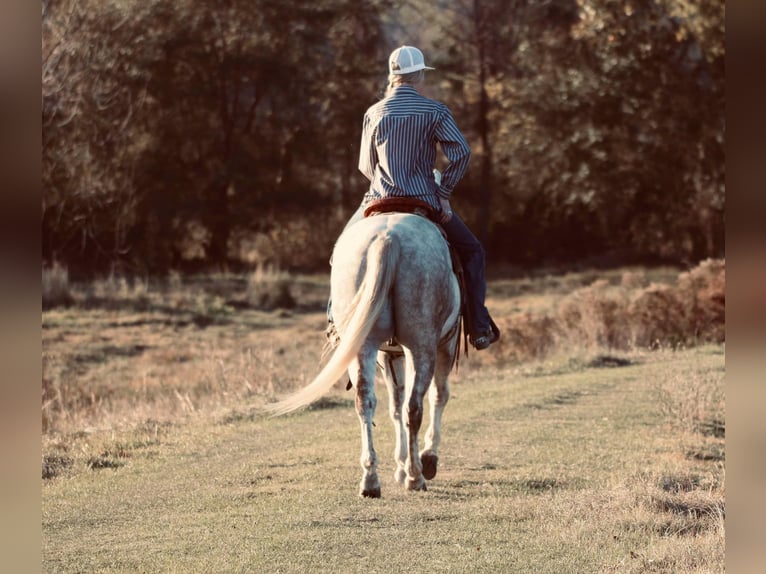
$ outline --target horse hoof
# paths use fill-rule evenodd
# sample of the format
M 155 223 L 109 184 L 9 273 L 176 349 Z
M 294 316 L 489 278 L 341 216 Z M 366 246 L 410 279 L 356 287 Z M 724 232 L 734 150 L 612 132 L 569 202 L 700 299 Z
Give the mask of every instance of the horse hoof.
M 396 482 L 400 485 L 404 485 L 405 484 L 406 476 L 406 472 L 402 469 L 397 469 L 394 473 L 394 478 Z
M 360 496 L 364 498 L 381 498 L 381 490 L 378 486 L 378 488 L 367 489 L 360 491 Z
M 421 456 L 422 468 L 422 473 L 424 478 L 428 480 L 433 479 L 437 472 L 438 456 L 434 454 L 428 453 Z
M 427 487 L 425 481 L 422 477 L 417 480 L 408 479 L 406 486 L 408 490 L 415 491 L 427 491 Z

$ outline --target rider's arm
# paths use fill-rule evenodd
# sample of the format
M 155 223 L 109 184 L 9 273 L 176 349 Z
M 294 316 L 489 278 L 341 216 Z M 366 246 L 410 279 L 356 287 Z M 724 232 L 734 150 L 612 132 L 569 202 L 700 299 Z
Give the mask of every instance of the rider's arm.
M 467 142 L 457 126 L 450 112 L 445 106 L 436 127 L 435 136 L 449 162 L 442 175 L 441 184 L 437 193 L 441 199 L 449 199 L 453 189 L 466 173 L 468 167 L 471 151 Z
M 374 128 L 370 120 L 369 116 L 365 115 L 362 132 L 360 147 L 360 151 L 358 168 L 361 172 L 369 181 L 373 180 L 376 167 L 378 163 L 377 149 L 374 144 Z

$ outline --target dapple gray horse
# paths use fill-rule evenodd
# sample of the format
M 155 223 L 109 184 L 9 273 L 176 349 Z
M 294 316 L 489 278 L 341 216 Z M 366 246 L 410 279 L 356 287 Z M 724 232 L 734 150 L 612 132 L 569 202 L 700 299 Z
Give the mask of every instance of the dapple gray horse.
M 431 479 L 436 473 L 442 412 L 449 398 L 448 375 L 452 367 L 460 336 L 460 295 L 447 244 L 436 225 L 420 215 L 395 213 L 371 216 L 349 226 L 340 236 L 333 251 L 331 285 L 334 321 L 341 340 L 333 355 L 315 379 L 305 388 L 269 407 L 274 414 L 283 414 L 309 404 L 324 395 L 347 372 L 356 393 L 355 404 L 361 427 L 363 476 L 360 485 L 360 495 L 367 497 L 380 497 L 381 489 L 377 471 L 378 458 L 373 445 L 373 420 L 377 403 L 374 386 L 377 365 L 382 369 L 390 400 L 389 413 L 396 431 L 395 480 L 410 490 L 426 490 L 425 479 Z M 418 436 L 422 421 L 424 396 L 429 387 L 430 421 L 423 450 L 419 451 Z M 401 347 L 401 353 L 391 353 L 378 350 L 394 337 Z

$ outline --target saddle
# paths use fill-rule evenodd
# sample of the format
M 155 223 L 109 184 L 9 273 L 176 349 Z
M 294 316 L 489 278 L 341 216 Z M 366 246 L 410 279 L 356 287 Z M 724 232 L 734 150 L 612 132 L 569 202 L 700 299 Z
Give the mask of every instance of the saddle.
M 363 217 L 368 217 L 381 214 L 400 213 L 408 213 L 422 216 L 432 221 L 437 227 L 447 243 L 451 258 L 452 268 L 458 282 L 460 294 L 460 313 L 456 324 L 442 340 L 447 341 L 454 335 L 455 329 L 459 332 L 463 327 L 465 340 L 464 345 L 467 353 L 468 346 L 467 342 L 468 336 L 467 323 L 462 320 L 468 313 L 467 299 L 464 272 L 458 253 L 448 241 L 446 233 L 440 223 L 436 212 L 431 205 L 424 201 L 415 198 L 403 197 L 389 197 L 372 201 L 365 209 Z M 395 337 L 382 345 L 380 350 L 392 355 L 402 354 L 402 349 Z M 452 361 L 452 367 L 458 368 L 460 349 L 460 340 L 459 338 Z
M 438 224 L 438 215 L 431 205 L 424 201 L 415 198 L 405 197 L 389 197 L 375 200 L 369 203 L 364 212 L 364 217 L 381 214 L 392 213 L 409 213 L 423 216 Z

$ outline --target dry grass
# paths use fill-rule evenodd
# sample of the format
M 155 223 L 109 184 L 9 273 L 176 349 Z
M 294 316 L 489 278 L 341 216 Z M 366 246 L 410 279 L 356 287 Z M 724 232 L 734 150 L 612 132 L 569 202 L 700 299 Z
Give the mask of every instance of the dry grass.
M 219 275 L 185 278 L 175 274 L 161 282 L 113 276 L 84 285 L 72 285 L 60 266 L 47 271 L 50 301 L 68 302 L 43 312 L 42 430 L 56 457 L 80 433 L 131 433 L 147 421 L 174 423 L 188 417 L 233 410 L 246 417 L 252 406 L 305 383 L 316 371 L 321 358 L 328 277 L 292 276 L 269 265 L 259 265 L 251 275 Z M 518 373 L 561 373 L 634 362 L 643 349 L 721 340 L 723 333 L 724 262 L 708 262 L 689 272 L 626 270 L 600 274 L 588 273 L 491 282 L 489 304 L 504 336 L 488 353 L 468 352 L 453 380 L 459 381 L 466 370 L 494 365 L 513 365 Z M 670 385 L 664 392 L 666 408 L 683 408 L 669 396 L 679 385 Z M 687 419 L 695 414 L 669 413 Z M 659 334 L 686 333 L 662 338 Z M 716 421 L 694 423 L 716 425 Z
M 292 308 L 297 304 L 290 290 L 291 277 L 289 273 L 279 270 L 276 266 L 259 264 L 254 272 L 248 277 L 247 290 L 247 299 L 254 307 L 263 309 Z
M 664 272 L 655 278 L 642 269 L 631 270 L 595 277 L 591 274 L 568 276 L 555 281 L 550 278 L 541 278 L 537 292 L 529 281 L 520 281 L 511 286 L 490 287 L 489 306 L 504 334 L 490 360 L 520 363 L 562 354 L 571 355 L 602 352 L 630 352 L 641 349 L 676 348 L 707 343 L 722 343 L 725 339 L 725 261 L 708 260 L 688 272 Z M 515 295 L 510 306 L 503 296 L 510 291 Z
M 42 322 L 42 426 L 44 434 L 59 437 L 102 429 L 127 429 L 146 420 L 173 421 L 184 416 L 245 403 L 303 383 L 306 374 L 314 371 L 321 355 L 323 317 L 314 311 L 324 309 L 327 291 L 326 278 L 292 278 L 282 274 L 251 277 L 225 276 L 185 279 L 175 276 L 164 282 L 131 281 L 114 277 L 84 285 L 68 287 L 74 304 L 45 311 Z M 286 287 L 300 299 L 300 305 L 292 303 L 292 309 L 278 308 L 266 310 L 250 304 L 254 288 L 260 293 L 281 293 Z M 280 298 L 270 298 L 268 307 Z
M 558 573 L 562 572 L 707 573 L 723 571 L 725 528 L 725 413 L 723 345 L 682 349 L 683 345 L 636 345 L 640 327 L 657 334 L 662 315 L 697 327 L 688 342 L 705 340 L 720 320 L 716 306 L 723 278 L 710 266 L 681 275 L 663 272 L 661 281 L 639 270 L 491 283 L 490 309 L 504 328 L 504 338 L 487 353 L 470 352 L 452 378 L 452 397 L 446 413 L 441 468 L 426 494 L 405 493 L 391 482 L 393 440 L 381 389 L 376 436 L 385 496 L 381 501 L 358 500 L 358 428 L 351 395 L 340 388 L 312 409 L 281 419 L 262 419 L 257 408 L 277 393 L 305 384 L 318 368 L 322 350 L 328 277 L 293 277 L 266 267 L 250 276 L 171 277 L 164 282 L 132 281 L 114 277 L 87 285 L 65 284 L 72 302 L 43 312 L 43 570 L 47 572 L 101 571 L 354 572 L 373 564 L 387 571 Z M 295 303 L 292 308 L 258 309 L 258 291 L 288 288 Z M 663 312 L 642 314 L 649 301 L 661 301 Z M 405 546 L 392 557 L 392 539 Z M 653 318 L 630 323 L 628 317 Z M 517 321 L 529 309 L 528 322 Z
M 719 438 L 725 437 L 725 413 L 724 368 L 714 370 L 685 369 L 676 371 L 670 376 L 658 382 L 657 394 L 663 412 L 680 433 L 697 434 Z
M 692 456 L 688 448 L 710 442 L 723 449 L 723 439 L 691 430 L 680 433 L 673 416 L 661 405 L 660 392 L 680 374 L 707 380 L 711 373 L 721 373 L 724 358 L 720 346 L 648 353 L 620 368 L 589 367 L 519 372 L 512 368 L 470 365 L 454 383 L 446 414 L 439 472 L 426 493 L 406 493 L 393 484 L 393 437 L 383 401 L 379 406 L 376 435 L 384 493 L 380 501 L 357 498 L 359 434 L 351 396 L 340 389 L 318 408 L 277 419 L 265 419 L 244 408 L 169 426 L 148 422 L 129 436 L 83 436 L 67 451 L 49 454 L 49 467 L 60 465 L 60 474 L 43 485 L 43 572 L 105 571 L 348 572 L 366 571 L 511 572 L 522 574 L 598 572 L 638 573 L 653 572 L 711 573 L 724 571 L 725 510 L 723 461 Z
M 134 424 L 146 419 L 173 420 L 180 416 L 245 402 L 253 397 L 273 394 L 276 389 L 290 388 L 302 383 L 305 375 L 314 369 L 319 360 L 319 349 L 312 353 L 319 339 L 322 325 L 314 316 L 300 317 L 297 322 L 284 312 L 268 313 L 250 310 L 232 311 L 223 307 L 219 310 L 194 310 L 173 318 L 148 312 L 119 317 L 109 313 L 89 313 L 90 321 L 50 334 L 44 330 L 43 381 L 43 431 L 67 433 L 88 428 L 110 428 Z M 48 317 L 67 326 L 67 313 Z M 268 336 L 263 337 L 263 330 L 269 328 Z

